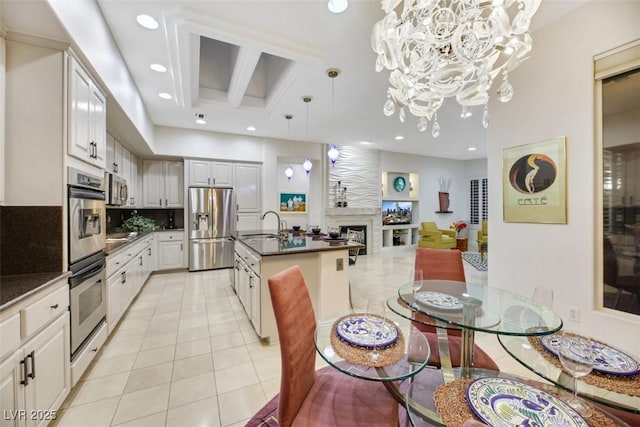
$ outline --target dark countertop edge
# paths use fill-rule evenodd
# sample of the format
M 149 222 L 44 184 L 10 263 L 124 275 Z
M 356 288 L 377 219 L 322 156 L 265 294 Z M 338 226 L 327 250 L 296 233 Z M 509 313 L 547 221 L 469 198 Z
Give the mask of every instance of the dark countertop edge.
M 184 232 L 186 229 L 176 228 L 178 229 L 173 229 L 157 230 L 150 232 L 138 235 L 134 238 L 130 240 L 126 241 L 116 242 L 120 244 L 110 243 L 112 244 L 106 243 L 105 246 L 105 255 L 110 256 L 114 255 L 122 251 L 130 245 L 136 242 L 152 233 L 159 232 Z M 116 245 L 111 250 L 107 250 L 108 245 Z M 122 233 L 113 233 L 118 235 Z
M 350 246 L 346 241 L 338 245 L 331 245 L 330 242 L 326 242 L 326 246 L 310 248 L 309 247 L 291 248 L 286 250 L 272 251 L 262 251 L 258 242 L 255 243 L 246 241 L 243 237 L 244 235 L 255 234 L 277 234 L 277 231 L 273 230 L 242 230 L 244 231 L 236 232 L 233 235 L 234 239 L 238 241 L 257 254 L 264 257 L 295 255 L 305 253 L 342 250 L 348 250 Z M 304 235 L 306 239 L 308 236 Z
M 24 288 L 18 290 L 18 295 L 5 302 L 4 298 L 0 298 L 4 302 L 0 306 L 0 312 L 26 299 L 30 296 L 40 291 L 53 284 L 70 276 L 72 272 L 61 272 L 39 273 L 8 276 L 0 276 L 0 292 L 5 295 L 8 290 L 7 285 L 8 280 L 14 294 L 17 287 Z

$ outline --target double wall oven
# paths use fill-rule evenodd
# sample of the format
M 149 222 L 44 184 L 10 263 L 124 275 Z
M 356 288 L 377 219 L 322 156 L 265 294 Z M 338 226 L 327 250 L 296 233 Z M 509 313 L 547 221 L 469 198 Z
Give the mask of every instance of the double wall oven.
M 106 258 L 105 254 L 106 216 L 104 177 L 95 176 L 73 168 L 69 168 L 68 195 L 68 243 L 70 280 L 71 344 L 72 360 L 85 343 L 106 319 Z

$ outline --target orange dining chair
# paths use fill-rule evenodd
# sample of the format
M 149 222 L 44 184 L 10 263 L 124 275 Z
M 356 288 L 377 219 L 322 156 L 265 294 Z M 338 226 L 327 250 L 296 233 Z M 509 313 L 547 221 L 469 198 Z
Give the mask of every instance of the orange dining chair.
M 314 344 L 314 333 L 316 326 L 315 314 L 303 275 L 298 266 L 292 266 L 268 279 L 269 288 L 280 342 L 282 372 L 278 408 L 278 421 L 280 427 L 298 426 L 399 426 L 399 405 L 388 392 L 382 383 L 366 381 L 349 376 L 330 367 L 315 370 L 316 351 Z
M 451 284 L 452 289 L 448 292 L 455 296 L 466 292 L 466 281 L 461 253 L 458 249 L 444 249 L 416 248 L 414 271 L 421 271 L 423 280 L 444 280 L 458 282 L 458 284 Z M 424 333 L 429 343 L 431 350 L 429 365 L 437 366 L 441 365 L 438 346 L 437 332 L 435 327 L 420 323 L 420 321 L 427 321 L 436 322 L 433 318 L 420 314 L 416 314 L 414 325 Z M 461 331 L 457 329 L 447 329 L 450 356 L 453 367 L 460 366 L 461 348 Z M 474 367 L 499 371 L 498 367 L 494 360 L 476 344 L 474 351 Z

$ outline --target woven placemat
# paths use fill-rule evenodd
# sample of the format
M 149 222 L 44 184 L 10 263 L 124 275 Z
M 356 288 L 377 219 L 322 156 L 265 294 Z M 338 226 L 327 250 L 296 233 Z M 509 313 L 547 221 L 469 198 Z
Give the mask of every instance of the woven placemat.
M 591 373 L 579 379 L 587 384 L 628 396 L 640 397 L 640 374 L 630 375 L 616 375 L 604 373 L 597 371 L 592 371 Z M 540 337 L 531 336 L 527 338 L 531 344 L 545 359 L 558 368 L 563 369 L 558 357 L 553 354 L 542 345 Z M 598 342 L 602 344 L 607 344 L 592 339 L 592 341 Z
M 462 379 L 443 384 L 438 386 L 434 394 L 434 399 L 437 411 L 447 427 L 460 427 L 467 420 L 472 419 L 481 421 L 473 412 L 467 403 L 466 396 L 466 392 L 468 385 L 474 380 L 470 379 Z M 591 405 L 593 415 L 586 420 L 590 427 L 600 427 L 617 426 L 618 424 L 602 412 Z M 568 395 L 565 393 L 554 390 L 543 390 L 546 392 L 560 398 Z
M 352 345 L 344 341 L 337 335 L 336 326 L 341 320 L 352 315 L 346 315 L 335 321 L 330 336 L 330 340 L 335 352 L 344 359 L 352 363 L 373 367 L 384 367 L 395 363 L 401 359 L 405 353 L 405 340 L 402 332 L 398 327 L 398 340 L 392 345 L 378 350 L 382 356 L 380 360 L 376 362 L 370 361 L 366 355 L 372 351 L 371 349 Z M 383 316 L 375 316 L 381 318 Z

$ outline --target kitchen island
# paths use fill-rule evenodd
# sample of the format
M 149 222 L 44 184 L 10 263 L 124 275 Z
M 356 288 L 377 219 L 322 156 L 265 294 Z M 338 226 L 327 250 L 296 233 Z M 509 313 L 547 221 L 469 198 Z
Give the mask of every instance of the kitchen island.
M 303 232 L 290 232 L 278 238 L 277 232 L 258 230 L 237 232 L 235 236 L 234 287 L 259 337 L 271 344 L 278 343 L 278 334 L 272 307 L 268 283 L 268 278 L 293 265 L 299 265 L 305 278 L 315 312 L 318 321 L 330 319 L 337 313 L 343 312 L 349 309 L 349 249 L 363 245 L 343 239 L 329 239 L 324 235 L 308 235 Z

